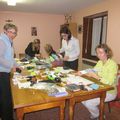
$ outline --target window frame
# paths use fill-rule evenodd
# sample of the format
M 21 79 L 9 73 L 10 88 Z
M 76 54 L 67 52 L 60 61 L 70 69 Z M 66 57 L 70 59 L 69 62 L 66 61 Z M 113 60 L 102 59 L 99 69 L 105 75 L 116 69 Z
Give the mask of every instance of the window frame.
M 92 33 L 93 19 L 102 17 L 102 21 L 101 26 L 103 29 L 103 19 L 106 15 L 108 18 L 108 12 L 106 11 L 104 12 L 98 13 L 93 15 L 87 16 L 83 18 L 83 42 L 82 57 L 84 58 L 93 60 L 97 61 L 98 60 L 97 56 L 93 56 L 91 55 L 91 51 L 92 47 L 91 49 L 92 45 Z M 101 39 L 102 37 L 102 32 L 103 32 L 101 29 L 100 43 L 102 43 Z M 107 31 L 106 33 L 106 39 L 107 37 Z M 105 42 L 106 44 L 106 41 Z

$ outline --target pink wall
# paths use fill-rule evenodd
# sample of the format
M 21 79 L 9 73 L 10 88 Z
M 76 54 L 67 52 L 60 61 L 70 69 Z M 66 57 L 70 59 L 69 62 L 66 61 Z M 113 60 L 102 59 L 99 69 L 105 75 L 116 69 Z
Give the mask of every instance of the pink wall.
M 2 30 L 2 28 L 5 23 L 5 20 L 10 19 L 12 19 L 14 23 L 18 26 L 19 30 L 18 35 L 14 43 L 15 45 L 15 50 L 17 54 L 23 52 L 29 42 L 33 40 L 35 38 L 40 38 L 41 40 L 41 49 L 43 54 L 45 53 L 44 51 L 44 47 L 45 43 L 51 43 L 56 50 L 60 49 L 59 48 L 59 31 L 60 25 L 64 23 L 64 16 L 62 15 L 43 14 L 26 13 L 14 12 L 2 12 L 1 10 L 0 15 L 0 33 Z M 120 15 L 119 13 L 120 9 L 119 4 L 120 6 L 120 0 L 105 0 L 105 1 L 81 10 L 73 14 L 73 19 L 72 17 L 73 22 L 77 22 L 78 25 L 82 25 L 83 23 L 83 17 L 86 16 L 101 12 L 106 11 L 108 11 L 108 24 L 107 39 L 107 43 L 112 49 L 114 54 L 114 58 L 120 65 L 120 54 L 119 56 L 120 50 L 119 48 L 120 44 L 120 40 L 119 42 L 120 36 Z M 37 27 L 38 32 L 38 36 L 36 37 L 32 37 L 31 34 L 31 27 Z M 81 54 L 80 58 L 82 58 L 82 33 L 80 34 L 78 34 L 78 39 L 80 40 L 81 50 Z
M 64 23 L 64 16 L 62 15 L 44 14 L 27 13 L 15 12 L 2 12 L 1 10 L 0 15 L 0 31 L 1 33 L 4 23 L 5 25 L 5 20 L 10 19 L 12 19 L 14 24 L 16 24 L 18 27 L 18 35 L 15 39 L 14 43 L 15 51 L 17 55 L 20 53 L 24 53 L 24 50 L 30 41 L 31 41 L 35 38 L 39 38 L 41 41 L 41 50 L 43 54 L 45 54 L 44 47 L 45 44 L 48 43 L 52 44 L 55 49 L 58 50 L 60 46 L 60 40 L 59 33 L 60 25 Z M 37 27 L 38 35 L 34 37 L 32 36 L 31 35 L 31 27 Z
M 108 11 L 108 24 L 107 39 L 107 43 L 112 49 L 114 54 L 114 58 L 120 65 L 120 12 L 119 14 L 120 8 L 120 0 L 105 0 L 105 1 L 95 5 L 89 7 L 85 9 L 79 11 L 73 14 L 74 21 L 77 22 L 78 25 L 82 25 L 83 23 L 83 17 L 86 16 L 94 14 L 101 12 Z M 82 47 L 82 34 L 78 34 L 78 38 L 80 39 L 81 49 Z M 81 56 L 82 54 L 82 49 L 81 51 Z

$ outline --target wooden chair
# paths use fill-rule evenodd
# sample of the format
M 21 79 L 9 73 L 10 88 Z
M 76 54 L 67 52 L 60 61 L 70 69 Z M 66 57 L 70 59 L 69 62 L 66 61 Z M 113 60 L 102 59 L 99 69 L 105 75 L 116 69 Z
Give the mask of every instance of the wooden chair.
M 14 53 L 14 58 L 16 58 L 16 53 Z
M 111 112 L 111 104 L 115 102 L 119 102 L 120 104 L 120 65 L 118 65 L 119 69 L 119 71 L 117 77 L 118 81 L 117 88 L 117 95 L 115 99 L 109 102 L 107 102 L 108 106 L 109 112 Z
M 21 59 L 25 57 L 25 53 L 19 53 L 19 59 Z

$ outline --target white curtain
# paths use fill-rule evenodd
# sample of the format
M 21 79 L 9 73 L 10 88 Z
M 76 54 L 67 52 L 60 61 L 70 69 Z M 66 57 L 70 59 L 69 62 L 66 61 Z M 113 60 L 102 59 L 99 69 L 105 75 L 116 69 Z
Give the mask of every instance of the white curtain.
M 93 18 L 93 23 L 92 36 L 92 42 L 91 51 L 91 55 L 94 56 L 96 55 L 95 49 L 97 45 L 98 45 L 100 41 L 101 29 L 102 18 L 95 18 L 94 20 Z
M 104 17 L 103 20 L 103 25 L 102 38 L 102 43 L 105 43 L 106 42 L 107 30 L 107 17 Z

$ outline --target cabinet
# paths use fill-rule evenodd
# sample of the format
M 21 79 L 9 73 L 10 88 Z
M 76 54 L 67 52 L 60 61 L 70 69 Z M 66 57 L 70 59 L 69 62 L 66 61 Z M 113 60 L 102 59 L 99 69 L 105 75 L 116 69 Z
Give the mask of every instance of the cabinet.
M 69 28 L 71 32 L 74 37 L 77 37 L 77 24 L 75 23 L 71 23 L 73 22 L 65 24 L 64 24 L 59 27 L 65 26 L 69 26 L 67 27 Z

